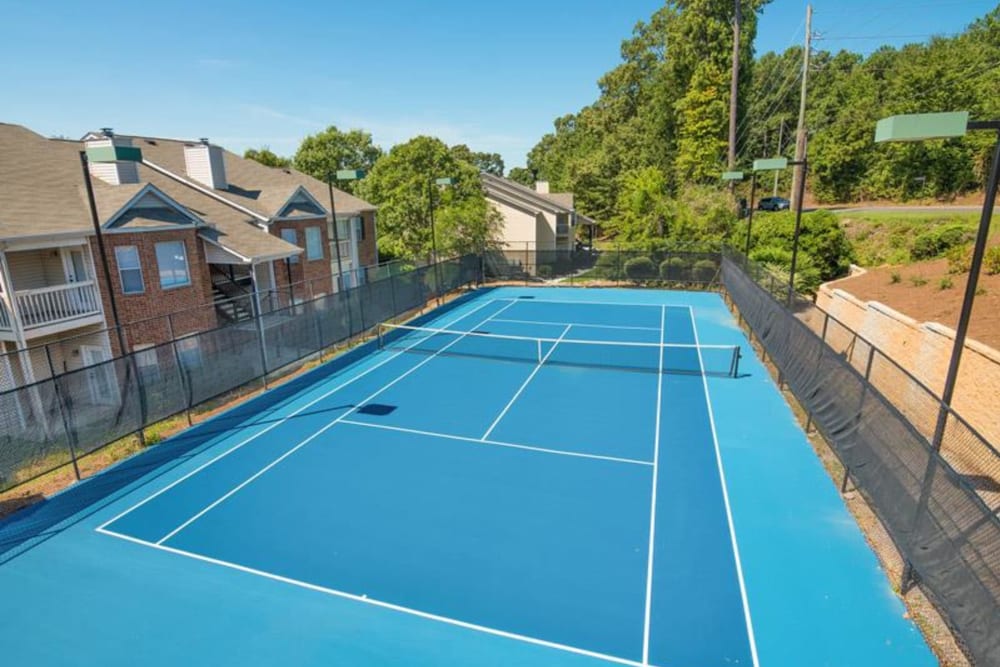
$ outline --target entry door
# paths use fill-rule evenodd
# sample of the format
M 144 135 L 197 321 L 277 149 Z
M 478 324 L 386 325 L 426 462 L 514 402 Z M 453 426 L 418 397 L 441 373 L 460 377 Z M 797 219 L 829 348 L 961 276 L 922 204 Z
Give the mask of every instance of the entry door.
M 84 254 L 82 249 L 65 249 L 61 252 L 66 280 L 70 284 L 87 281 L 89 277 Z M 71 290 L 68 294 L 69 303 L 78 312 L 95 308 L 96 304 L 88 303 L 87 295 L 78 290 Z
M 81 356 L 84 366 L 93 367 L 85 371 L 87 380 L 88 391 L 93 404 L 116 404 L 119 396 L 113 364 L 102 363 L 110 360 L 110 353 L 102 346 L 81 345 L 80 350 Z

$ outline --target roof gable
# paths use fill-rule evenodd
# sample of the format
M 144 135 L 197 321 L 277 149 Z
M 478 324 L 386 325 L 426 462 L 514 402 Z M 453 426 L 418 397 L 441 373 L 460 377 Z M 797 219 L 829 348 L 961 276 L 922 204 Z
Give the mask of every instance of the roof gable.
M 101 226 L 108 231 L 145 231 L 175 227 L 195 227 L 205 224 L 200 219 L 174 200 L 151 184 L 147 184 L 143 187 Z
M 303 186 L 299 186 L 282 206 L 275 217 L 280 219 L 297 218 L 307 218 L 324 217 L 328 214 L 326 210 Z

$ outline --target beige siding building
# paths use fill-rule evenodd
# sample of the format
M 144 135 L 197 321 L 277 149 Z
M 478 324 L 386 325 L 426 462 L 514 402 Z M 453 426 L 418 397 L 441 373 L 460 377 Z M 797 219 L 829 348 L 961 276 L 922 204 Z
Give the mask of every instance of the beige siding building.
M 482 179 L 488 201 L 499 211 L 504 220 L 501 239 L 506 249 L 520 251 L 571 251 L 575 244 L 575 230 L 578 223 L 578 215 L 574 207 L 574 196 L 570 193 L 549 193 L 548 182 L 540 181 L 533 190 L 511 180 L 484 173 Z

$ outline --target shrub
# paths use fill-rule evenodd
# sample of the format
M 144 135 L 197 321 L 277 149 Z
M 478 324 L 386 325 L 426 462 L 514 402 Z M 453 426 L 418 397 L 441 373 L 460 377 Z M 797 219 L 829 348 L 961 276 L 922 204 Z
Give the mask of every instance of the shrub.
M 912 285 L 916 287 L 919 287 L 927 284 L 927 279 L 919 275 L 911 276 L 909 279 Z
M 718 270 L 717 264 L 711 260 L 704 259 L 696 262 L 693 268 L 693 277 L 695 281 L 704 282 L 711 282 L 715 277 Z
M 537 266 L 537 274 L 540 278 L 547 279 L 553 275 L 553 271 L 552 266 L 547 264 Z
M 938 286 L 939 290 L 944 290 L 953 288 L 953 283 L 951 277 L 943 277 L 938 281 Z
M 962 245 L 968 242 L 972 236 L 972 232 L 967 226 L 960 224 L 949 224 L 936 227 L 919 234 L 914 240 L 911 250 L 912 257 L 918 260 L 938 257 L 953 247 Z
M 612 279 L 619 279 L 622 270 L 621 255 L 618 250 L 604 251 L 598 256 L 595 265 L 595 275 L 601 277 Z
M 994 246 L 987 249 L 984 258 L 984 264 L 985 270 L 988 275 L 995 275 L 1000 274 L 1000 246 Z
M 626 261 L 624 267 L 625 275 L 630 279 L 636 281 L 655 279 L 657 276 L 656 266 L 650 258 L 641 256 L 632 258 Z
M 962 245 L 953 247 L 946 252 L 946 257 L 948 261 L 948 273 L 953 274 L 960 274 L 969 272 L 971 267 L 972 245 Z
M 660 263 L 659 270 L 661 279 L 671 281 L 679 281 L 684 279 L 685 275 L 686 263 L 684 259 L 680 257 L 671 257 Z
M 901 282 L 901 275 L 899 271 L 893 271 L 890 275 L 890 284 L 897 284 Z

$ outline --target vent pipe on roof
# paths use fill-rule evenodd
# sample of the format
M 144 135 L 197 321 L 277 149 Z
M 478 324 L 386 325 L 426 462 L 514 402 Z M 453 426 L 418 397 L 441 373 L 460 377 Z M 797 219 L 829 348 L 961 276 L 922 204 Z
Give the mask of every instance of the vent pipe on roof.
M 200 143 L 187 145 L 184 148 L 185 165 L 187 174 L 189 178 L 214 189 L 228 189 L 225 167 L 224 154 L 221 147 L 210 145 L 208 138 L 200 138 Z
M 138 166 L 136 162 L 112 162 L 102 163 L 88 162 L 88 168 L 92 176 L 112 185 L 134 184 L 139 182 Z M 101 136 L 85 141 L 85 149 L 112 146 L 132 146 L 132 140 L 127 137 L 116 137 L 110 128 L 101 128 Z

